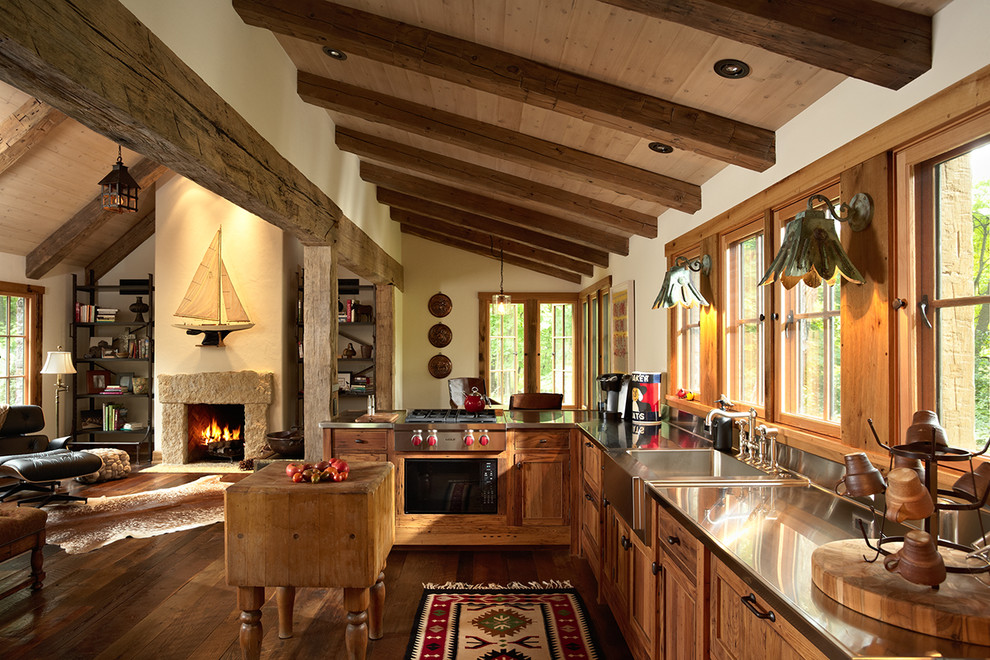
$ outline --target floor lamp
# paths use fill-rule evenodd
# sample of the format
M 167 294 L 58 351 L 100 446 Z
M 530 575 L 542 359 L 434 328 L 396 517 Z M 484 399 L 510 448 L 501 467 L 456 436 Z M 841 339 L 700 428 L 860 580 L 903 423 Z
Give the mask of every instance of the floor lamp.
M 76 370 L 72 363 L 72 358 L 70 352 L 66 351 L 61 351 L 62 347 L 58 346 L 56 351 L 52 351 L 48 352 L 46 361 L 40 373 L 43 374 L 51 374 L 56 376 L 55 389 L 55 436 L 59 438 L 60 406 L 60 401 L 61 393 L 68 390 L 68 386 L 63 380 L 63 375 L 75 374 Z

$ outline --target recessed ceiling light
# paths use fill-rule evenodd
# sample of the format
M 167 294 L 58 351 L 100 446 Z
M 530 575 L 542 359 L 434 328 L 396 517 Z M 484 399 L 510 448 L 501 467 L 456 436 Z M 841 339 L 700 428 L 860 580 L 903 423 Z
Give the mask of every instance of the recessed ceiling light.
M 325 45 L 322 49 L 325 54 L 330 57 L 334 59 L 342 61 L 347 59 L 347 55 L 343 52 L 337 49 Z
M 673 152 L 673 147 L 669 145 L 663 143 L 657 142 L 652 142 L 647 146 L 652 150 L 658 153 L 663 154 L 668 154 Z
M 742 61 L 734 59 L 724 59 L 717 62 L 714 66 L 714 71 L 719 75 L 725 78 L 732 79 L 738 79 L 743 78 L 749 75 L 750 69 L 749 65 Z

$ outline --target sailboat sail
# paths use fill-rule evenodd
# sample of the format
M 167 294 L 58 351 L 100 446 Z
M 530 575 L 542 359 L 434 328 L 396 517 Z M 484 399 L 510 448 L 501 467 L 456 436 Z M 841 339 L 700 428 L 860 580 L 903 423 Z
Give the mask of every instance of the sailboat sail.
M 220 330 L 231 330 L 242 329 L 253 326 L 247 313 L 234 289 L 221 255 L 221 232 L 219 229 L 204 256 L 182 301 L 176 311 L 175 316 L 207 322 L 203 324 L 190 323 L 177 325 L 188 329 L 209 328 Z

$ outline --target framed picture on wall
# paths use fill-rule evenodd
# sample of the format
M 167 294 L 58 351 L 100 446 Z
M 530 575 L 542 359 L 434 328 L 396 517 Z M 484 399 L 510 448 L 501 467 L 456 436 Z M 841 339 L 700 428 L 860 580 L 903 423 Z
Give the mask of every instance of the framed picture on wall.
M 610 289 L 609 305 L 611 356 L 611 371 L 617 373 L 630 373 L 634 367 L 634 332 L 635 328 L 634 315 L 634 282 L 630 280 L 618 284 Z

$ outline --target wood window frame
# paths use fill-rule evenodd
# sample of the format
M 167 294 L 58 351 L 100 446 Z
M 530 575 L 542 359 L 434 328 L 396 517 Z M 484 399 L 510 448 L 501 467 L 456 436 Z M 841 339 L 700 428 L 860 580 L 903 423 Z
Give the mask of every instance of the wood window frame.
M 524 357 L 524 380 L 523 391 L 528 392 L 538 392 L 540 383 L 539 308 L 540 303 L 571 303 L 574 307 L 572 322 L 574 329 L 575 376 L 573 380 L 575 405 L 565 407 L 573 408 L 578 406 L 580 392 L 578 383 L 580 343 L 579 310 L 579 300 L 577 294 L 564 292 L 511 292 L 505 292 L 511 296 L 513 304 L 522 304 L 524 319 Z M 490 348 L 489 327 L 492 296 L 499 292 L 479 292 L 479 377 L 488 382 L 488 360 Z M 507 399 L 503 404 L 508 405 Z
M 729 325 L 733 322 L 730 315 L 731 309 L 730 297 L 732 293 L 734 283 L 730 280 L 736 272 L 735 264 L 730 261 L 729 252 L 733 246 L 759 234 L 763 239 L 763 250 L 761 270 L 765 272 L 770 259 L 768 223 L 768 213 L 744 225 L 719 235 L 719 258 L 724 260 L 723 300 L 719 306 L 723 310 L 719 336 L 719 353 L 724 356 L 722 368 L 722 384 L 726 394 L 733 403 L 746 408 L 753 407 L 760 418 L 766 418 L 766 411 L 772 406 L 773 398 L 770 391 L 771 373 L 773 358 L 771 347 L 772 326 L 766 322 L 768 309 L 772 309 L 775 299 L 773 287 L 761 287 L 763 294 L 762 310 L 758 319 L 749 319 L 761 323 L 763 337 L 762 346 L 762 377 L 763 403 L 737 401 L 728 382 L 735 376 L 731 373 L 733 366 L 728 342 L 732 335 Z
M 612 283 L 612 276 L 606 276 L 578 293 L 577 305 L 578 331 L 580 335 L 576 340 L 578 362 L 576 366 L 579 376 L 576 380 L 578 388 L 577 407 L 585 409 L 593 409 L 595 402 L 595 380 L 604 370 L 606 362 L 606 347 L 601 346 L 605 324 L 602 311 L 606 306 L 606 299 L 610 294 Z M 598 312 L 595 319 L 596 326 L 593 334 L 590 325 L 592 321 L 590 312 L 592 301 L 596 301 Z M 594 346 L 591 345 L 592 337 L 596 337 Z
M 43 296 L 45 291 L 44 287 L 26 284 L 0 281 L 0 295 L 24 297 L 27 301 L 27 317 L 25 321 L 25 326 L 28 345 L 25 358 L 25 403 L 31 405 L 42 405 L 40 368 L 42 368 L 43 314 Z

